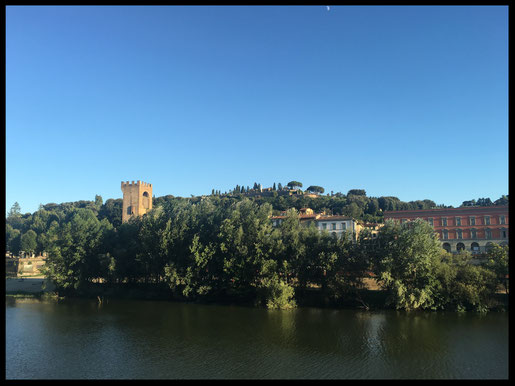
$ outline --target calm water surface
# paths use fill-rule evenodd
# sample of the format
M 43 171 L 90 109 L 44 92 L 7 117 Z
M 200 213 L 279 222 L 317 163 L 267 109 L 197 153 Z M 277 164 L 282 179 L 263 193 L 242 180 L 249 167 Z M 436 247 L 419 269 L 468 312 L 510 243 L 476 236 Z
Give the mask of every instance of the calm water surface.
M 321 379 L 410 378 L 491 379 L 508 378 L 508 317 L 507 313 L 471 314 L 445 313 L 409 313 L 390 311 L 374 312 L 305 308 L 288 311 L 267 310 L 232 306 L 200 305 L 153 301 L 112 301 L 101 306 L 90 300 L 68 300 L 59 302 L 31 300 L 16 300 L 7 298 L 6 303 L 6 379 L 65 379 L 208 378 L 310 378 Z

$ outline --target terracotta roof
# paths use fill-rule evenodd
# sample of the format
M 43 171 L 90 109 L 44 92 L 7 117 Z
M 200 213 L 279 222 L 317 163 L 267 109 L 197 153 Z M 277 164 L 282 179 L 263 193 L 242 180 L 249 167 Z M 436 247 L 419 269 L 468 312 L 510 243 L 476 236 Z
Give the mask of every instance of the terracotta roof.
M 322 216 L 316 220 L 320 221 L 324 221 L 341 220 L 352 220 L 352 218 L 350 217 L 344 216 L 333 215 L 329 216 Z
M 400 214 L 408 212 L 422 212 L 426 213 L 437 212 L 467 210 L 485 210 L 500 209 L 500 210 L 504 209 L 508 209 L 510 207 L 507 205 L 493 205 L 489 206 L 466 206 L 455 208 L 446 208 L 424 209 L 414 209 L 406 210 L 388 211 L 384 211 L 384 215 L 389 214 Z

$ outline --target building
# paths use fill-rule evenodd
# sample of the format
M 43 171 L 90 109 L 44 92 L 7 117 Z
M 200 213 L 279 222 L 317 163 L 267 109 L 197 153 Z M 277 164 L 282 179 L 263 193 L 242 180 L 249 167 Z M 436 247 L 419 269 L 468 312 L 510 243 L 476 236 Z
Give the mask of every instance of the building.
M 326 231 L 335 236 L 336 237 L 341 237 L 345 234 L 351 235 L 353 240 L 356 240 L 360 232 L 365 228 L 370 230 L 373 238 L 377 237 L 377 232 L 381 224 L 363 224 L 355 220 L 350 217 L 338 215 L 327 215 L 324 213 L 315 213 L 311 208 L 300 208 L 298 216 L 301 224 L 307 226 L 313 222 L 315 226 L 321 232 Z M 270 217 L 274 226 L 278 226 L 283 222 L 286 217 L 286 212 L 282 212 L 281 215 Z
M 27 275 L 32 276 L 37 276 L 42 274 L 41 270 L 45 265 L 47 256 L 46 251 L 37 256 L 32 253 L 25 253 L 24 251 L 20 251 L 20 256 L 13 256 L 13 254 L 9 252 L 6 252 L 6 276 L 23 276 Z
M 309 208 L 301 208 L 298 214 L 300 223 L 307 226 L 323 214 L 315 214 L 313 210 Z M 271 217 L 272 222 L 274 226 L 279 226 L 286 218 L 286 211 L 282 211 L 280 215 Z
M 152 209 L 152 185 L 138 180 L 136 183 L 127 181 L 128 182 L 121 182 L 121 189 L 123 193 L 122 223 L 128 222 L 130 218 L 134 216 L 141 216 Z
M 343 237 L 344 234 L 348 234 L 349 232 L 353 235 L 353 239 L 355 239 L 359 233 L 360 229 L 359 225 L 356 221 L 351 218 L 346 216 L 330 215 L 322 215 L 317 218 L 315 222 L 317 228 L 321 231 L 327 230 L 330 234 L 339 237 Z
M 441 241 L 444 249 L 450 252 L 457 252 L 463 250 L 469 251 L 476 254 L 487 252 L 490 246 L 494 243 L 502 245 L 508 245 L 509 229 L 509 215 L 508 206 L 497 206 L 484 206 L 404 211 L 384 211 L 385 220 L 390 219 L 397 221 L 403 222 L 420 218 L 428 222 L 433 226 Z

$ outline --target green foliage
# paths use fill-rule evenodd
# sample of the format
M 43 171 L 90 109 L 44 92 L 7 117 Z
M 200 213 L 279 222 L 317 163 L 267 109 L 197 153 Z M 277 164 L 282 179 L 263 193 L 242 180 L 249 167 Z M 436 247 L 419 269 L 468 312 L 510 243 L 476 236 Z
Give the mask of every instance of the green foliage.
M 237 186 L 232 196 L 216 193 L 208 197 L 179 198 L 169 195 L 153 199 L 153 210 L 142 217 L 135 217 L 125 224 L 121 223 L 122 199 L 108 199 L 103 205 L 100 195 L 93 201 L 41 205 L 38 211 L 22 215 L 16 207 L 6 219 L 6 248 L 15 253 L 21 249 L 49 252 L 45 274 L 56 284 L 59 291 L 80 291 L 99 278 L 107 285 L 159 287 L 172 297 L 193 301 L 227 298 L 256 302 L 265 307 L 282 309 L 295 307 L 314 288 L 318 288 L 324 299 L 365 304 L 361 298 L 364 278 L 372 269 L 388 293 L 390 304 L 399 309 L 485 310 L 491 307 L 496 285 L 505 284 L 507 290 L 508 249 L 494 246 L 490 252 L 488 262 L 481 266 L 471 265 L 470 254 L 450 255 L 443 252 L 433 230 L 426 222 L 418 221 L 401 225 L 389 222 L 380 230 L 378 238 L 373 238 L 364 230 L 356 242 L 349 234 L 342 238 L 336 238 L 311 226 L 300 225 L 298 214 L 300 208 L 309 207 L 316 211 L 347 215 L 368 221 L 382 221 L 382 210 L 427 209 L 435 205 L 431 200 L 404 202 L 395 197 L 371 197 L 351 191 L 347 196 L 340 193 L 330 196 L 307 197 L 303 195 L 288 195 L 278 183 L 278 190 L 272 194 L 245 198 L 243 186 Z M 272 227 L 270 216 L 287 209 L 285 221 L 277 228 Z
M 54 283 L 58 289 L 78 289 L 93 278 L 98 277 L 100 272 L 99 265 L 99 249 L 105 232 L 111 229 L 111 225 L 106 221 L 100 222 L 91 210 L 81 208 L 70 211 L 66 218 L 57 230 L 57 238 L 51 248 L 46 264 L 46 274 Z
M 102 206 L 103 202 L 103 200 L 101 196 L 99 195 L 95 195 L 95 208 L 98 210 L 100 210 Z
M 471 264 L 472 256 L 468 253 L 453 255 L 446 252 L 442 252 L 442 257 L 436 267 L 437 286 L 435 288 L 434 295 L 435 301 L 434 308 L 461 311 L 471 310 L 480 311 L 486 311 L 489 307 L 496 290 L 497 283 L 495 273 L 483 267 Z
M 314 185 L 310 186 L 306 189 L 308 192 L 317 193 L 323 194 L 325 190 L 324 189 L 323 187 L 319 186 L 312 186 Z
M 18 229 L 14 229 L 10 224 L 6 223 L 6 251 L 9 251 L 16 255 L 18 255 L 18 254 L 21 249 L 21 233 Z
M 509 264 L 509 249 L 508 245 L 502 246 L 495 244 L 489 249 L 487 256 L 487 260 L 486 267 L 493 272 L 496 276 L 498 283 L 503 285 L 505 289 L 506 293 L 508 293 L 508 284 Z
M 15 202 L 12 206 L 8 214 L 8 217 L 17 217 L 21 216 L 21 208 L 18 202 Z
M 303 184 L 301 182 L 295 181 L 291 181 L 287 183 L 287 186 L 291 189 L 302 188 Z
M 261 282 L 258 286 L 258 298 L 262 304 L 266 306 L 269 309 L 290 309 L 296 307 L 296 302 L 294 296 L 295 291 L 294 288 L 276 275 L 263 278 Z
M 418 220 L 400 225 L 392 221 L 387 221 L 379 233 L 377 240 L 379 245 L 376 251 L 375 262 L 376 273 L 383 287 L 390 292 L 390 302 L 398 309 L 404 309 L 408 310 L 432 308 L 434 303 L 433 292 L 436 285 L 435 272 L 435 266 L 441 254 L 441 247 L 433 229 L 426 221 Z
M 21 245 L 20 243 L 21 250 L 23 250 L 27 252 L 32 253 L 36 251 L 37 243 L 36 239 L 38 235 L 34 231 L 30 229 L 25 233 L 21 236 Z
M 347 193 L 348 197 L 349 195 L 353 195 L 366 196 L 366 191 L 362 189 L 352 189 Z

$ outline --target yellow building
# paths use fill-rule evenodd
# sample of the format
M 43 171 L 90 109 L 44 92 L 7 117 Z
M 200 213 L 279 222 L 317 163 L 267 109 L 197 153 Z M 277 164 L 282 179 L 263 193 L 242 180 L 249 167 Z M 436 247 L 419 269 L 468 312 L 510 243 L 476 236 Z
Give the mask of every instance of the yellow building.
M 121 181 L 121 189 L 123 193 L 122 223 L 128 222 L 130 218 L 134 216 L 141 216 L 152 209 L 152 184 L 146 183 L 138 180 L 136 184 L 133 180 L 132 183 Z

